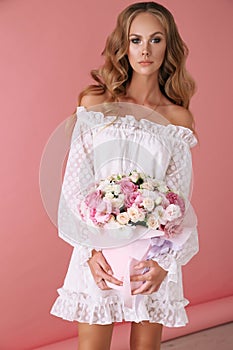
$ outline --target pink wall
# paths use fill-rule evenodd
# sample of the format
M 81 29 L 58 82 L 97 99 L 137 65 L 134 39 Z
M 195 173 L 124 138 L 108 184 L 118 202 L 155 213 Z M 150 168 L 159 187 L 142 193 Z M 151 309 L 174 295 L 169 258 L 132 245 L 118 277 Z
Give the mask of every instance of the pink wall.
M 106 36 L 113 29 L 117 13 L 132 1 L 125 0 L 111 1 L 106 0 L 90 1 L 86 11 L 86 2 L 58 0 L 41 1 L 37 0 L 6 1 L 2 0 L 0 4 L 1 80 L 1 128 L 2 132 L 1 181 L 1 241 L 0 268 L 1 272 L 0 325 L 0 350 L 26 350 L 74 336 L 76 332 L 76 325 L 51 317 L 49 311 L 56 297 L 56 290 L 62 283 L 72 249 L 57 237 L 57 230 L 50 221 L 41 202 L 39 184 L 39 167 L 43 149 L 52 132 L 75 109 L 78 92 L 89 82 L 88 71 L 101 63 L 100 53 L 103 48 Z M 194 181 L 193 204 L 199 218 L 200 254 L 184 270 L 186 296 L 192 302 L 189 308 L 190 320 L 194 320 L 191 310 L 196 306 L 195 323 L 201 327 L 211 325 L 211 312 L 205 312 L 205 303 L 222 300 L 233 295 L 232 262 L 232 215 L 231 211 L 232 185 L 232 166 L 229 162 L 232 138 L 232 72 L 231 67 L 233 58 L 231 41 L 233 1 L 227 0 L 161 0 L 174 14 L 181 32 L 190 49 L 189 67 L 198 84 L 198 92 L 192 102 L 192 107 L 196 120 L 200 143 L 193 151 L 195 176 Z M 233 319 L 233 311 L 229 313 L 232 303 L 222 303 L 228 306 L 215 314 L 215 324 Z

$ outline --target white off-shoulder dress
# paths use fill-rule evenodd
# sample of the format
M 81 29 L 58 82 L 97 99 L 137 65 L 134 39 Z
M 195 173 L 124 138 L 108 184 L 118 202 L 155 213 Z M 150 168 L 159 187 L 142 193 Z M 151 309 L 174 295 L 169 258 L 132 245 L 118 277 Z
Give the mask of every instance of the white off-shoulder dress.
M 123 117 L 107 116 L 100 112 L 89 111 L 84 107 L 77 107 L 77 120 L 73 131 L 70 150 L 63 182 L 71 202 L 73 193 L 87 183 L 89 178 L 93 177 L 96 181 L 115 173 L 127 174 L 131 170 L 142 171 L 152 177 L 165 181 L 171 188 L 181 192 L 188 203 L 190 198 L 190 190 L 192 183 L 192 158 L 190 149 L 197 144 L 197 140 L 192 131 L 188 128 L 171 124 L 163 125 L 144 119 L 138 120 L 132 115 L 127 115 Z M 180 241 L 168 244 L 164 237 L 148 238 L 151 247 L 156 247 L 152 259 L 168 272 L 158 291 L 149 295 L 141 295 L 133 296 L 131 305 L 125 302 L 125 291 L 119 287 L 103 291 L 98 288 L 92 276 L 87 262 L 90 257 L 93 247 L 85 244 L 85 234 L 82 245 L 82 233 L 78 232 L 80 228 L 72 220 L 65 209 L 61 194 L 58 213 L 58 235 L 74 247 L 68 270 L 62 287 L 57 290 L 59 295 L 52 306 L 51 313 L 66 320 L 105 325 L 115 322 L 130 321 L 138 322 L 145 321 L 160 323 L 169 327 L 175 327 L 184 326 L 188 321 L 185 308 L 189 301 L 184 298 L 181 267 L 187 263 L 198 251 L 198 240 L 196 216 L 190 204 L 192 220 L 188 222 L 185 233 L 187 237 Z M 136 252 L 138 245 L 144 244 L 146 240 L 139 240 L 130 244 L 126 247 L 103 249 L 103 253 L 114 270 L 119 265 L 123 269 L 127 264 L 131 252 Z

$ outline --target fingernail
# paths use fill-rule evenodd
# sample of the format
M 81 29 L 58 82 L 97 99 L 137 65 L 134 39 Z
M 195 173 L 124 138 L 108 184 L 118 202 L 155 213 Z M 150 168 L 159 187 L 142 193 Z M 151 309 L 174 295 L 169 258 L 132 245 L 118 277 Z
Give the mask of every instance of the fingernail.
M 133 267 L 136 269 L 140 269 L 141 267 L 141 265 L 137 265 Z

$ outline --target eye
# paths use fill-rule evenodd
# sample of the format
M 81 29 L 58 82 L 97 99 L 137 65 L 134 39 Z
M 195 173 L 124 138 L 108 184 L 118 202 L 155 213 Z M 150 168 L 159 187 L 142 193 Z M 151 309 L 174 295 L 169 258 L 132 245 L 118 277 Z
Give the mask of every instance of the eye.
M 153 43 L 158 43 L 162 40 L 161 39 L 160 37 L 154 37 L 156 38 L 152 38 L 151 41 Z
M 139 44 L 140 43 L 140 39 L 138 38 L 132 38 L 130 41 L 134 44 Z

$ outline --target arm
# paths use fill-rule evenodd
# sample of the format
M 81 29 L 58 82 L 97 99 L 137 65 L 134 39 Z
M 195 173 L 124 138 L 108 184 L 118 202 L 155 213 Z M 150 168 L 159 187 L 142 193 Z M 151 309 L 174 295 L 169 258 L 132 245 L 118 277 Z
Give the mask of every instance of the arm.
M 168 166 L 165 177 L 165 181 L 171 188 L 180 192 L 184 196 L 187 208 L 186 217 L 181 226 L 184 233 L 184 238 L 182 243 L 174 241 L 169 241 L 161 237 L 152 239 L 152 245 L 147 257 L 148 261 L 141 262 L 137 267 L 138 269 L 145 268 L 150 270 L 143 275 L 135 276 L 132 277 L 132 281 L 141 281 L 145 282 L 141 287 L 134 291 L 135 294 L 141 293 L 145 294 L 149 294 L 157 290 L 162 282 L 167 272 L 168 280 L 176 283 L 177 269 L 178 265 L 185 265 L 198 251 L 197 218 L 189 201 L 192 173 L 192 161 L 190 147 L 196 143 L 194 137 L 188 131 L 188 129 L 180 129 L 187 133 L 187 138 L 176 143 L 174 149 L 169 166 Z
M 183 129 L 184 133 L 187 133 L 187 137 L 176 143 L 174 147 L 174 151 L 172 155 L 170 163 L 166 172 L 165 179 L 167 185 L 181 193 L 184 198 L 186 206 L 186 214 L 181 227 L 186 236 L 182 243 L 177 242 L 174 240 L 168 248 L 168 241 L 159 242 L 162 251 L 155 254 L 157 261 L 165 259 L 165 253 L 168 260 L 175 258 L 177 263 L 181 265 L 185 265 L 198 251 L 197 219 L 194 211 L 190 202 L 192 183 L 192 157 L 190 147 L 192 147 L 196 144 L 196 140 L 193 134 L 188 133 L 188 129 Z M 157 245 L 156 238 L 153 242 Z M 165 248 L 167 244 L 167 253 Z
M 89 186 L 95 182 L 92 136 L 92 125 L 83 122 L 80 114 L 78 120 L 76 117 L 76 122 L 73 130 L 68 158 L 63 181 L 58 210 L 58 232 L 59 236 L 78 250 L 79 254 L 79 263 L 82 265 L 89 265 L 94 279 L 97 282 L 104 280 L 120 285 L 122 281 L 119 281 L 113 277 L 111 268 L 104 257 L 100 249 L 94 247 L 91 239 L 92 234 L 88 227 L 81 218 L 78 213 L 78 204 L 88 190 Z M 97 284 L 102 289 L 107 289 L 106 283 Z

